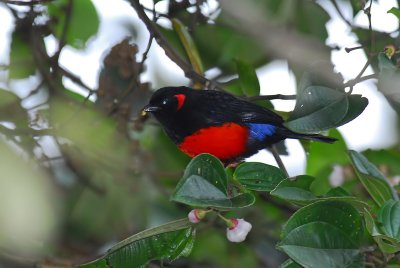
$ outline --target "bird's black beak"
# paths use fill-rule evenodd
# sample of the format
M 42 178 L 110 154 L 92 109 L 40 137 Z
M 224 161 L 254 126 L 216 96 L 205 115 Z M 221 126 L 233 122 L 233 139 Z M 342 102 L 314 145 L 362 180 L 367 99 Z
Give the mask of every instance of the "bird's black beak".
M 153 112 L 156 112 L 160 110 L 160 107 L 156 106 L 153 106 L 149 104 L 150 105 L 146 105 L 143 109 L 142 111 L 145 112 L 151 112 L 149 113 Z

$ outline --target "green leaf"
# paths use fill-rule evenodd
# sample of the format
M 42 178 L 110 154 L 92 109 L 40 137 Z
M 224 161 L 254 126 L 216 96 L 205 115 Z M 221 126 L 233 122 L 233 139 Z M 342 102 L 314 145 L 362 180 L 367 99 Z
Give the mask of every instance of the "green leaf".
M 313 133 L 340 126 L 354 119 L 364 110 L 368 103 L 368 100 L 358 95 L 348 95 L 343 92 L 322 86 L 310 86 L 298 94 L 295 108 L 292 113 L 289 120 L 286 124 L 287 127 L 295 131 L 303 133 Z
M 202 75 L 204 71 L 202 63 L 201 58 L 197 49 L 196 45 L 193 40 L 185 26 L 178 19 L 174 18 L 172 20 L 173 27 L 179 38 L 185 50 L 188 57 L 193 68 L 197 73 Z
M 2 88 L 0 88 L 0 107 L 12 105 L 16 104 L 18 105 L 20 101 L 20 99 L 13 93 L 9 91 Z
M 289 259 L 283 263 L 278 267 L 281 268 L 302 268 L 302 266 L 301 266 L 292 260 L 290 259 Z
M 390 254 L 396 253 L 396 252 L 400 251 L 400 243 L 395 239 L 389 236 L 382 234 L 381 233 L 378 229 L 370 212 L 368 209 L 364 209 L 364 217 L 366 225 L 366 228 L 378 245 L 381 251 Z
M 361 96 L 361 95 L 354 94 L 352 95 L 346 95 L 349 103 L 347 112 L 343 119 L 338 123 L 337 123 L 336 127 L 343 125 L 351 121 L 357 117 L 364 111 L 367 106 L 369 102 L 367 98 Z
M 12 33 L 11 49 L 10 54 L 9 79 L 22 79 L 34 74 L 36 69 L 34 63 L 33 55 L 33 51 L 30 45 L 28 34 L 25 32 L 17 31 L 17 30 Z
M 54 21 L 55 23 L 53 31 L 57 38 L 61 39 L 65 28 L 67 31 L 65 37 L 65 42 L 74 47 L 80 49 L 84 47 L 89 38 L 97 33 L 99 26 L 99 18 L 96 10 L 91 0 L 73 0 L 70 8 L 69 5 L 69 0 L 56 0 L 48 4 L 48 11 L 50 16 Z M 68 12 L 70 12 L 70 17 L 68 20 Z
M 237 167 L 235 171 L 233 177 L 238 181 L 245 187 L 250 190 L 261 191 L 272 191 L 280 182 L 286 178 L 285 174 L 278 168 L 274 166 L 268 165 L 263 163 L 251 162 L 245 162 Z
M 299 209 L 287 222 L 282 231 L 282 241 L 277 246 L 284 251 L 296 262 L 305 267 L 362 267 L 363 256 L 359 249 L 364 231 L 361 217 L 358 211 L 350 204 L 346 202 L 326 200 L 314 203 Z
M 328 129 L 336 126 L 346 115 L 348 108 L 348 101 L 344 93 L 326 87 L 318 86 L 310 86 L 298 95 L 295 108 L 289 120 L 286 124 L 287 127 L 295 131 L 305 133 L 312 133 Z
M 361 154 L 355 151 L 350 150 L 349 153 L 353 166 L 355 169 L 358 177 L 365 188 L 380 208 L 386 201 L 391 200 L 398 200 L 398 197 L 394 189 L 390 185 L 387 180 L 377 168 L 372 164 Z
M 284 238 L 278 247 L 291 257 L 295 261 L 305 267 L 322 267 L 326 268 L 335 267 L 339 268 L 344 267 L 363 267 L 363 256 L 359 249 L 343 234 L 339 228 L 323 222 L 313 222 L 301 226 L 292 231 L 289 235 Z
M 400 20 L 400 9 L 393 7 L 391 9 L 386 12 L 389 13 L 390 13 L 394 15 Z
M 182 219 L 155 228 L 149 229 L 134 235 L 118 243 L 110 249 L 107 252 L 104 256 L 92 262 L 78 266 L 81 267 L 90 268 L 105 267 L 143 267 L 151 260 L 167 260 L 172 261 L 182 256 L 188 256 L 193 246 L 194 240 L 194 232 L 190 222 L 186 219 Z
M 296 204 L 301 205 L 309 204 L 312 201 L 316 200 L 317 198 L 310 190 L 310 186 L 314 180 L 314 178 L 310 176 L 304 175 L 295 177 L 295 180 L 292 178 L 285 179 L 281 181 L 275 189 L 270 192 L 271 195 L 275 196 Z
M 378 219 L 381 223 L 383 232 L 388 236 L 395 239 L 400 242 L 400 201 L 389 200 L 382 206 L 378 214 Z
M 209 154 L 200 154 L 194 158 L 190 161 L 186 168 L 183 176 L 180 182 L 178 183 L 177 188 L 179 188 L 181 184 L 183 184 L 185 180 L 192 176 L 198 176 L 204 179 L 220 191 L 225 195 L 227 194 L 227 179 L 224 167 L 220 160 L 213 156 Z
M 237 70 L 238 72 L 240 85 L 242 89 L 242 90 L 248 97 L 253 96 L 258 96 L 260 93 L 260 86 L 258 78 L 255 70 L 253 66 L 250 64 L 242 60 L 236 59 L 235 61 Z
M 362 219 L 359 212 L 357 210 L 351 203 L 338 199 L 340 200 L 322 200 L 304 207 L 295 212 L 285 225 L 282 231 L 282 237 L 286 237 L 291 232 L 302 225 L 313 222 L 322 222 L 333 225 L 340 228 L 341 231 L 356 245 L 360 243 L 363 233 Z M 347 201 L 354 201 L 354 199 Z
M 213 207 L 221 209 L 229 209 L 249 206 L 255 202 L 255 196 L 249 193 L 245 193 L 230 197 L 227 196 L 227 177 L 221 162 L 216 158 L 209 154 L 201 154 L 192 159 L 188 165 L 171 198 L 171 200 L 192 206 L 201 207 Z

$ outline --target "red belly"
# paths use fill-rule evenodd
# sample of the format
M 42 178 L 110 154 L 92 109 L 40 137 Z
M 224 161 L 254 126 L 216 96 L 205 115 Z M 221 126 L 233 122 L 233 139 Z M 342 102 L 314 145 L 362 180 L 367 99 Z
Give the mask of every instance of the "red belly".
M 188 155 L 192 157 L 202 153 L 208 153 L 217 157 L 221 160 L 225 160 L 235 158 L 241 155 L 245 152 L 247 143 L 248 134 L 248 130 L 247 128 L 234 123 L 227 123 L 220 126 L 215 126 L 202 129 L 189 136 L 187 136 L 179 146 L 180 149 Z

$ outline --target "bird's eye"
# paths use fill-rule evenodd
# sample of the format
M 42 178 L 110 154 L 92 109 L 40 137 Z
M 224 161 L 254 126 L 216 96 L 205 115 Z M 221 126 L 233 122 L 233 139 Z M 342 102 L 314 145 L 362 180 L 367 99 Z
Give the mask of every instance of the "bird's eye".
M 162 104 L 165 105 L 167 104 L 167 100 L 163 100 Z

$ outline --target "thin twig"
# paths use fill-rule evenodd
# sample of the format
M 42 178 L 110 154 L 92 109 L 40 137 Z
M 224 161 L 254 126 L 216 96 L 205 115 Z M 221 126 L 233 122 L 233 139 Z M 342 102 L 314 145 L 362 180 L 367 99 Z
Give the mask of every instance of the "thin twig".
M 379 74 L 372 74 L 368 75 L 361 77 L 350 80 L 347 82 L 343 84 L 343 88 L 349 87 L 353 87 L 357 84 L 364 81 L 372 79 L 378 79 Z
M 284 172 L 287 177 L 289 177 L 289 175 L 278 152 L 275 146 L 276 145 L 272 145 L 269 147 L 280 169 Z
M 337 0 L 331 0 L 331 2 L 338 14 L 346 24 L 352 28 L 353 28 L 353 26 L 351 22 L 346 18 L 340 9 L 336 1 Z
M 180 56 L 174 48 L 170 46 L 169 42 L 165 38 L 158 29 L 155 23 L 149 18 L 145 12 L 143 7 L 138 0 L 129 0 L 130 3 L 136 11 L 139 17 L 145 25 L 149 31 L 150 35 L 154 37 L 156 41 L 164 51 L 167 56 L 174 62 L 183 70 L 186 77 L 200 83 L 206 87 L 211 89 L 214 88 L 218 88 L 219 90 L 223 90 L 223 88 L 219 86 L 217 82 L 213 82 L 201 75 L 194 71 L 191 65 L 183 59 Z

